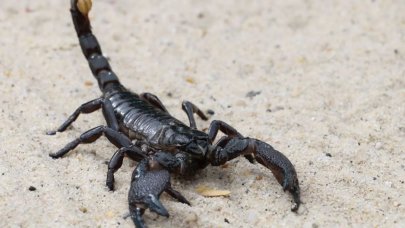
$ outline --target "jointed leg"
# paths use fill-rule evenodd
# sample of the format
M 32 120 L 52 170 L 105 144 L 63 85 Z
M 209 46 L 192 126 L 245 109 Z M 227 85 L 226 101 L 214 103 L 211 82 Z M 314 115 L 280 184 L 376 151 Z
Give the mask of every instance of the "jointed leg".
M 197 129 L 195 119 L 193 115 L 193 114 L 197 114 L 200 118 L 204 120 L 208 120 L 207 116 L 195 105 L 192 103 L 188 101 L 183 101 L 182 106 L 182 108 L 186 113 L 188 117 L 190 123 L 190 127 L 194 129 Z
M 106 121 L 108 127 L 114 130 L 119 131 L 119 127 L 118 122 L 115 115 L 113 107 L 111 103 L 108 99 L 105 99 L 103 103 L 102 108 L 103 114 Z
M 218 120 L 213 120 L 215 121 L 212 121 L 208 130 L 209 139 L 212 144 L 215 139 L 219 130 L 225 134 L 229 137 L 243 137 L 238 131 L 228 124 L 222 121 Z M 254 163 L 255 161 L 254 157 L 250 154 L 245 154 L 244 156 L 250 163 Z
M 99 126 L 95 128 L 89 130 L 82 134 L 80 137 L 69 143 L 63 148 L 54 154 L 50 154 L 51 157 L 56 158 L 62 157 L 65 154 L 72 150 L 76 147 L 81 143 L 89 143 L 93 142 L 99 138 L 103 133 L 109 140 L 109 141 L 119 148 L 124 147 L 128 147 L 132 145 L 131 140 L 127 136 L 117 130 L 119 130 L 118 122 L 115 115 L 111 102 L 102 98 L 98 98 L 82 105 L 78 108 L 58 130 L 59 131 L 63 131 L 77 118 L 80 113 L 88 113 L 93 112 L 101 107 L 102 107 L 104 116 L 106 120 L 108 127 L 104 126 Z
M 108 164 L 108 168 L 107 175 L 106 184 L 110 191 L 114 190 L 114 173 L 120 168 L 121 168 L 123 161 L 125 155 L 127 155 L 131 158 L 139 162 L 140 161 L 146 157 L 146 156 L 140 149 L 135 146 L 132 146 L 128 147 L 123 147 L 116 151 L 110 160 Z
M 81 114 L 88 114 L 98 110 L 98 109 L 102 108 L 104 117 L 105 117 L 108 126 L 114 130 L 118 130 L 118 123 L 114 114 L 114 111 L 112 105 L 110 101 L 103 98 L 99 98 L 92 100 L 83 104 L 78 108 L 76 109 L 74 113 L 70 115 L 66 121 L 55 131 L 50 131 L 46 133 L 49 135 L 53 135 L 57 133 L 55 132 L 62 132 L 66 130 L 78 117 Z
M 81 113 L 86 114 L 91 113 L 101 108 L 103 103 L 103 98 L 97 98 L 81 105 L 80 107 L 76 109 L 74 113 L 70 115 L 66 121 L 55 131 L 50 131 L 46 134 L 51 135 L 56 134 L 56 132 L 62 132 L 66 130 L 78 117 Z
M 84 144 L 91 143 L 97 140 L 100 136 L 104 134 L 108 139 L 109 141 L 119 148 L 124 147 L 128 147 L 132 145 L 131 140 L 125 135 L 111 128 L 104 126 L 99 126 L 85 132 L 78 138 L 69 143 L 63 148 L 57 152 L 49 155 L 53 158 L 59 158 L 75 148 L 80 144 Z
M 157 96 L 151 93 L 146 92 L 139 95 L 141 99 L 146 101 L 155 107 L 163 111 L 168 113 L 167 109 L 166 108 Z
M 228 124 L 222 121 L 218 120 L 213 120 L 215 121 L 212 121 L 208 130 L 208 134 L 210 142 L 212 143 L 215 139 L 219 130 L 225 134 L 230 137 L 242 137 L 242 136 L 238 131 Z

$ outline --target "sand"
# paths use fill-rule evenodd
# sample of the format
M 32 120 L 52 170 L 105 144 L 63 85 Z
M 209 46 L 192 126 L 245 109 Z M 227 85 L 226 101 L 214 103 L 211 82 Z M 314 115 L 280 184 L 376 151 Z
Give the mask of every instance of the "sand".
M 173 177 L 172 184 L 192 203 L 192 207 L 177 202 L 164 194 L 160 198 L 171 214 L 170 218 L 159 217 L 148 211 L 143 218 L 150 227 L 328 227 L 334 226 L 405 227 L 405 152 L 405 4 L 400 1 L 275 1 L 227 0 L 219 1 L 95 0 L 91 16 L 94 31 L 111 63 L 124 85 L 136 92 L 151 92 L 159 96 L 172 114 L 183 121 L 188 121 L 180 106 L 183 100 L 192 101 L 204 110 L 212 109 L 215 113 L 208 122 L 197 118 L 199 128 L 206 129 L 212 119 L 225 120 L 247 136 L 264 140 L 285 154 L 296 167 L 302 191 L 302 206 L 297 214 L 290 212 L 291 196 L 284 192 L 269 170 L 260 165 L 253 165 L 243 158 L 233 160 L 223 167 L 208 167 L 189 180 Z M 100 112 L 80 116 L 71 129 L 52 137 L 44 133 L 56 128 L 81 104 L 101 95 L 81 52 L 68 10 L 70 1 L 0 0 L 0 121 L 0 227 L 133 227 L 132 220 L 123 218 L 128 214 L 127 195 L 131 173 L 137 163 L 127 160 L 116 174 L 116 191 L 110 193 L 105 186 L 106 163 L 116 149 L 103 138 L 92 144 L 80 146 L 62 159 L 54 160 L 48 156 L 88 129 L 105 123 Z M 210 198 L 199 195 L 196 189 L 201 186 L 230 191 L 230 196 Z

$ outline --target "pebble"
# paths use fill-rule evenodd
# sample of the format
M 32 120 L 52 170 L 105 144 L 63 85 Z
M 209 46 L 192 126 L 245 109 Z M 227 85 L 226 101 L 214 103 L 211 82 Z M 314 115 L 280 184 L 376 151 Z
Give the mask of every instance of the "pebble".
M 254 224 L 256 221 L 257 223 L 258 217 L 258 213 L 252 210 L 250 210 L 247 214 L 247 221 L 248 219 L 249 223 Z
M 88 212 L 87 208 L 83 207 L 80 207 L 79 210 L 84 213 L 87 213 Z
M 245 96 L 252 99 L 254 97 L 261 94 L 261 91 L 255 91 L 251 90 L 253 91 L 249 91 Z
M 107 213 L 105 214 L 107 218 L 111 219 L 112 218 L 115 216 L 113 211 L 107 211 L 109 212 L 105 212 Z
M 192 212 L 191 213 L 187 213 L 184 218 L 184 220 L 187 224 L 191 225 L 193 224 L 197 225 L 198 218 L 197 214 L 196 214 Z
M 375 145 L 375 149 L 377 149 L 377 150 L 382 148 L 383 144 L 382 142 L 377 142 Z
M 399 207 L 401 204 L 398 202 L 396 201 L 392 204 L 396 207 Z
M 263 176 L 259 175 L 257 177 L 256 175 L 256 180 L 262 180 L 263 178 Z

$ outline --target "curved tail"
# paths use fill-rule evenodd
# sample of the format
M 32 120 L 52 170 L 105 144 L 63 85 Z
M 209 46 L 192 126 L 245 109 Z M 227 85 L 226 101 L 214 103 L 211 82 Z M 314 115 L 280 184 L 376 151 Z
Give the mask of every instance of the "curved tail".
M 105 58 L 102 54 L 101 48 L 96 38 L 91 31 L 91 27 L 88 15 L 92 5 L 92 0 L 71 0 L 71 9 L 70 9 L 75 29 L 77 33 L 82 51 L 84 55 L 88 61 L 90 68 L 94 76 L 97 80 L 100 88 L 103 92 L 106 92 L 109 85 L 120 85 L 118 78 L 111 68 L 106 57 Z

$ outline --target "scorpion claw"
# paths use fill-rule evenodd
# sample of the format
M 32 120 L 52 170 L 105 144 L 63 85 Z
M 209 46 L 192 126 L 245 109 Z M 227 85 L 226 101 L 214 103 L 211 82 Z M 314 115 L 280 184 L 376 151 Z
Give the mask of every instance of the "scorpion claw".
M 167 187 L 165 191 L 174 198 L 178 200 L 180 202 L 188 205 L 191 206 L 191 203 L 182 195 L 181 194 L 181 193 L 173 189 L 169 186 L 170 187 Z
M 294 167 L 287 157 L 268 144 L 259 140 L 250 138 L 245 138 L 242 136 L 235 137 L 223 137 L 218 141 L 212 154 L 208 154 L 212 165 L 221 165 L 228 161 L 241 155 L 244 155 L 251 162 L 253 153 L 254 159 L 267 168 L 270 169 L 277 180 L 282 187 L 284 191 L 288 191 L 293 195 L 294 204 L 291 209 L 293 211 L 297 211 L 300 204 L 300 190 L 297 175 Z
M 284 191 L 288 191 L 292 194 L 294 202 L 291 208 L 292 211 L 297 211 L 301 203 L 300 198 L 300 189 L 298 180 L 296 172 L 294 167 L 287 157 L 269 145 L 261 141 L 253 139 L 255 149 L 256 147 L 256 152 L 255 157 L 257 161 L 266 167 L 270 169 L 282 187 Z
M 148 158 L 141 160 L 133 173 L 132 178 L 131 185 L 128 196 L 129 206 L 131 217 L 137 227 L 144 227 L 142 216 L 144 210 L 148 208 L 152 211 L 162 216 L 169 217 L 169 214 L 167 210 L 162 204 L 159 199 L 162 192 L 165 191 L 180 202 L 189 204 L 189 202 L 178 192 L 171 188 L 169 171 L 165 169 L 161 169 L 155 164 L 149 164 L 154 162 Z M 157 171 L 153 169 L 157 167 Z
M 139 199 L 137 203 L 133 204 L 129 204 L 130 213 L 130 217 L 131 217 L 134 223 L 137 228 L 142 228 L 146 227 L 146 226 L 143 220 L 142 215 L 144 212 L 146 208 L 148 208 L 152 211 L 162 216 L 169 217 L 169 214 L 166 208 L 162 205 L 157 196 L 153 194 L 149 194 L 149 195 L 143 198 L 144 199 Z
M 162 205 L 157 196 L 153 195 L 154 194 L 150 194 L 145 198 L 143 203 L 147 205 L 150 210 L 162 216 L 169 217 L 169 214 L 166 208 Z
M 137 228 L 145 228 L 146 226 L 142 218 L 142 214 L 144 213 L 144 209 L 138 208 L 137 207 L 133 208 L 130 205 L 130 212 L 129 216 L 130 216 L 134 223 Z
M 289 175 L 284 177 L 283 186 L 283 190 L 286 191 L 288 190 L 291 194 L 293 196 L 293 200 L 294 202 L 291 208 L 291 211 L 295 212 L 297 211 L 299 207 L 301 202 L 300 199 L 300 189 L 299 187 L 297 178 Z

